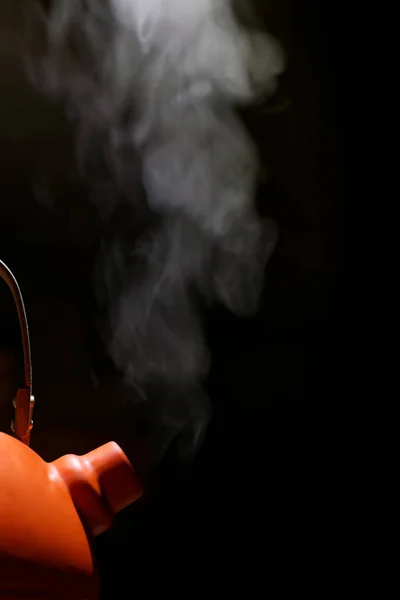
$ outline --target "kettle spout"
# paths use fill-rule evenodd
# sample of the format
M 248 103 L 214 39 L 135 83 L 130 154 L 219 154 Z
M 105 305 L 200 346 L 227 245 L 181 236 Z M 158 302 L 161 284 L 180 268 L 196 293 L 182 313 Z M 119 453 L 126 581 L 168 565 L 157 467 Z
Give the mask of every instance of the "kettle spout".
M 49 464 L 49 474 L 52 479 L 61 479 L 68 489 L 75 507 L 87 529 L 95 536 L 100 534 L 107 530 L 112 524 L 115 514 L 140 498 L 143 492 L 142 486 L 128 459 L 120 447 L 115 442 L 110 442 L 83 456 L 67 455 Z

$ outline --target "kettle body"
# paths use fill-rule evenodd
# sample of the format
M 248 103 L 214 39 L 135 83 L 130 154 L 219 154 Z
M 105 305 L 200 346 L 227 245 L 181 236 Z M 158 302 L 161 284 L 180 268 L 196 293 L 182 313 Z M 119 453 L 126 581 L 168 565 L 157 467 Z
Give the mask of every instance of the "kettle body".
M 32 372 L 29 333 L 24 303 L 18 283 L 9 268 L 0 259 L 0 278 L 6 282 L 14 298 L 21 329 L 24 363 L 24 379 L 14 398 L 15 418 L 12 426 L 15 438 L 0 432 L 0 600 L 96 600 L 99 596 L 99 579 L 96 571 L 92 543 L 93 537 L 105 531 L 111 524 L 115 514 L 139 498 L 142 493 L 141 485 L 129 461 L 119 446 L 112 441 L 83 456 L 68 455 L 48 464 L 29 447 L 33 423 L 32 416 L 35 400 L 32 394 Z
M 96 600 L 99 596 L 99 584 L 91 540 L 111 525 L 114 514 L 139 498 L 142 492 L 141 485 L 127 458 L 118 445 L 112 442 L 82 457 L 72 455 L 66 456 L 52 463 L 46 463 L 32 449 L 7 434 L 0 433 L 0 599 L 87 600 Z

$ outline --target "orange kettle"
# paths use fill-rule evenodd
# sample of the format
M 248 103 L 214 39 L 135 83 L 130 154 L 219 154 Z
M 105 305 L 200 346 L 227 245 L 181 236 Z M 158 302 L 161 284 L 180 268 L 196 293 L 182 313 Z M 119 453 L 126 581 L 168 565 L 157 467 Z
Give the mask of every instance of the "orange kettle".
M 29 336 L 24 305 L 17 282 L 7 267 L 0 260 L 0 275 L 9 286 L 16 302 L 21 328 L 24 352 L 25 380 L 14 399 L 15 415 L 13 426 L 15 438 L 0 432 L 0 599 L 47 600 L 96 600 L 99 596 L 99 583 L 91 540 L 109 528 L 115 514 L 139 498 L 142 493 L 142 487 L 129 461 L 118 445 L 112 442 L 80 457 L 72 455 L 65 456 L 51 463 L 46 463 L 29 447 L 34 401 L 31 391 L 31 368 Z

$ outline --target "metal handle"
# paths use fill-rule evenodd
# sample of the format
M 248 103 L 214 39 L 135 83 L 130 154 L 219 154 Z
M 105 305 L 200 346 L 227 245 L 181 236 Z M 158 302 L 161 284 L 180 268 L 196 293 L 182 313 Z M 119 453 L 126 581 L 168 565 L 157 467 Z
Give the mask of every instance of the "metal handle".
M 33 422 L 32 418 L 35 401 L 32 395 L 32 372 L 30 342 L 29 331 L 25 308 L 23 298 L 17 281 L 10 269 L 0 260 L 0 276 L 5 282 L 9 288 L 13 297 L 16 307 L 21 331 L 23 350 L 24 372 L 24 385 L 18 389 L 13 402 L 15 410 L 15 418 L 12 424 L 12 429 L 16 438 L 26 445 L 30 444 L 30 433 L 33 426 Z

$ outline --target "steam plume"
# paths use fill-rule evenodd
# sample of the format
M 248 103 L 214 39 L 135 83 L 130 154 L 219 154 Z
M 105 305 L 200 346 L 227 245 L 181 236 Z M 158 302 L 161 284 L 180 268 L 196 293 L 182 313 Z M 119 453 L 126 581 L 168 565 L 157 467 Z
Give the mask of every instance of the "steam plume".
M 46 55 L 40 65 L 38 82 L 47 93 L 63 98 L 78 131 L 78 155 L 83 174 L 92 180 L 95 200 L 105 220 L 111 218 L 119 201 L 130 203 L 134 222 L 148 212 L 151 224 L 138 239 L 118 237 L 102 247 L 97 272 L 97 287 L 100 300 L 108 307 L 107 345 L 114 363 L 146 397 L 152 384 L 179 390 L 179 417 L 173 419 L 170 405 L 165 410 L 165 420 L 177 428 L 191 428 L 194 445 L 200 440 L 209 414 L 202 395 L 197 393 L 208 370 L 209 360 L 198 310 L 199 303 L 218 301 L 239 315 L 255 311 L 263 282 L 263 270 L 276 242 L 276 231 L 257 217 L 253 203 L 258 164 L 256 148 L 233 109 L 275 91 L 277 75 L 284 69 L 280 46 L 267 34 L 245 32 L 236 21 L 229 0 L 54 0 L 45 21 L 48 42 Z M 144 185 L 145 199 L 144 205 L 140 187 Z

